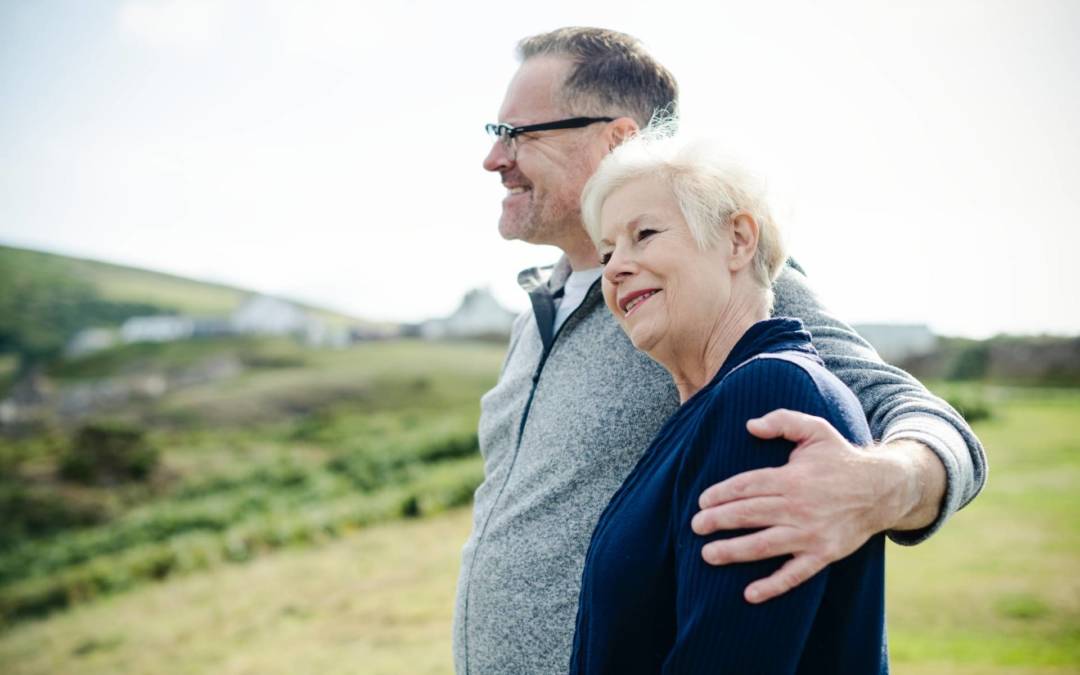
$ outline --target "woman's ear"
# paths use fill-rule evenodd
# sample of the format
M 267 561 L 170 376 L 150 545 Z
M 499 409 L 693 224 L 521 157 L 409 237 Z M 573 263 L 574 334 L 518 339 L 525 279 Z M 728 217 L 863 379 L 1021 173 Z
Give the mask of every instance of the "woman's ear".
M 729 268 L 733 271 L 737 271 L 751 264 L 756 253 L 759 239 L 759 225 L 751 214 L 744 211 L 739 211 L 734 214 L 729 230 L 730 240 L 730 251 Z

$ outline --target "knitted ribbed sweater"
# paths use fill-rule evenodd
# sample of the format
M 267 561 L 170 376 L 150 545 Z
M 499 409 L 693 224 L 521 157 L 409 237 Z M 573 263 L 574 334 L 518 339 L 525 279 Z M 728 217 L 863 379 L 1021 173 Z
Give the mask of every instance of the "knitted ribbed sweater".
M 787 557 L 715 567 L 701 559 L 703 543 L 746 533 L 732 530 L 701 538 L 688 525 L 698 509 L 698 495 L 710 485 L 741 472 L 784 464 L 795 444 L 784 439 L 761 440 L 748 433 L 745 422 L 780 407 L 826 418 L 849 442 L 865 446 L 871 438 L 861 407 L 850 391 L 825 369 L 797 320 L 775 319 L 756 323 L 740 339 L 712 381 L 683 404 L 666 423 L 600 517 L 586 557 L 570 673 L 594 675 L 753 673 L 764 675 L 882 674 L 888 671 L 884 629 L 884 535 L 875 536 L 852 555 L 830 565 L 792 591 L 758 606 L 747 603 L 742 594 L 748 583 L 772 574 Z

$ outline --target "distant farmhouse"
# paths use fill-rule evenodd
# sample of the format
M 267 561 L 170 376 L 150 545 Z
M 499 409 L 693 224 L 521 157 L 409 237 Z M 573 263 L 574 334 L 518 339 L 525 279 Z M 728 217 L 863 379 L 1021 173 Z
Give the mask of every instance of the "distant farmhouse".
M 229 322 L 235 334 L 259 334 L 285 336 L 305 333 L 312 321 L 304 310 L 293 304 L 280 299 L 264 295 L 253 295 L 243 302 L 232 314 Z
M 115 329 L 105 328 L 88 328 L 80 331 L 69 340 L 64 350 L 64 356 L 71 358 L 110 348 L 119 342 L 119 335 Z
M 131 317 L 122 324 L 119 330 L 98 327 L 81 330 L 67 343 L 65 356 L 76 357 L 118 345 L 145 342 L 169 342 L 207 336 L 250 335 L 292 336 L 313 347 L 344 347 L 359 338 L 375 337 L 344 326 L 331 325 L 313 316 L 297 305 L 281 299 L 263 295 L 250 295 L 228 317 L 193 317 L 178 315 L 160 315 Z
M 910 357 L 922 355 L 932 351 L 937 345 L 937 338 L 926 324 L 858 324 L 853 328 L 870 343 L 884 360 L 890 363 L 897 363 Z
M 291 336 L 312 347 L 345 347 L 354 342 L 410 335 L 431 339 L 506 339 L 509 335 L 515 314 L 501 306 L 487 289 L 475 289 L 466 293 L 459 307 L 449 316 L 413 325 L 408 329 L 374 326 L 347 326 L 332 324 L 312 315 L 302 307 L 282 299 L 264 295 L 250 295 L 225 317 L 195 317 L 179 315 L 138 316 L 127 319 L 118 329 L 97 327 L 81 330 L 67 343 L 65 356 L 76 357 L 118 345 L 145 342 L 168 342 L 208 336 L 251 335 Z
M 123 324 L 120 331 L 121 339 L 124 343 L 145 342 L 166 342 L 187 339 L 194 335 L 194 322 L 190 317 L 162 315 L 158 316 L 133 317 L 126 320 Z
M 504 339 L 508 337 L 515 317 L 514 313 L 502 307 L 488 289 L 475 289 L 466 293 L 458 309 L 447 318 L 428 320 L 418 327 L 418 334 L 425 339 L 481 339 L 485 338 Z

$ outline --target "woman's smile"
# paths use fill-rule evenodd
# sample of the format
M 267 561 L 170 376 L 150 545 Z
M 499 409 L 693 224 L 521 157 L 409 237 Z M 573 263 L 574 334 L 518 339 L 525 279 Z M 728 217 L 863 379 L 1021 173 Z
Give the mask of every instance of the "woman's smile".
M 619 304 L 624 313 L 624 318 L 628 318 L 634 311 L 638 307 L 654 295 L 662 291 L 656 287 L 632 292 L 619 301 Z

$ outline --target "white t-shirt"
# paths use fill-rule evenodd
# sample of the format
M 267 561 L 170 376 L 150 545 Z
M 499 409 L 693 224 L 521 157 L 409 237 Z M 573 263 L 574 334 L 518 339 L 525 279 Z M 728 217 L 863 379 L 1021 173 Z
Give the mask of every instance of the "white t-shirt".
M 590 269 L 572 272 L 565 282 L 562 297 L 555 300 L 556 309 L 552 334 L 557 333 L 562 324 L 584 299 L 589 289 L 602 273 L 602 267 L 598 267 Z

